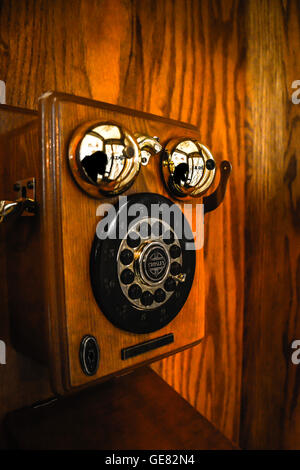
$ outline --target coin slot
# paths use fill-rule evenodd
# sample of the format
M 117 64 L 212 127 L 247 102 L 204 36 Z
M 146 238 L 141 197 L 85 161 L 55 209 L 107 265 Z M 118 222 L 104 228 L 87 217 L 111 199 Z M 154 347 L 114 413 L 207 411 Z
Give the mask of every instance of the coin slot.
M 170 334 L 141 343 L 121 350 L 121 355 L 122 361 L 142 354 L 166 345 L 170 344 L 174 342 L 174 334 L 170 332 Z

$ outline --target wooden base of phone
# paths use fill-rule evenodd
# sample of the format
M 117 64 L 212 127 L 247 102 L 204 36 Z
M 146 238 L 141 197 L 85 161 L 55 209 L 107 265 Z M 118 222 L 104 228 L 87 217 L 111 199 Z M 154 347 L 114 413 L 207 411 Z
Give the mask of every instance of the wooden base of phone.
M 69 170 L 67 155 L 70 138 L 77 127 L 86 121 L 116 121 L 131 131 L 159 137 L 163 146 L 170 138 L 189 137 L 201 140 L 197 131 L 193 126 L 144 113 L 102 103 L 57 93 L 47 93 L 39 100 L 40 108 L 38 114 L 33 113 L 31 122 L 0 137 L 0 151 L 6 166 L 5 197 L 14 198 L 14 182 L 34 177 L 36 184 L 36 199 L 40 208 L 36 217 L 21 217 L 7 224 L 8 276 L 9 302 L 13 336 L 15 347 L 22 352 L 49 365 L 54 392 L 62 394 L 114 375 L 118 375 L 142 364 L 148 363 L 196 344 L 204 337 L 204 279 L 203 250 L 196 250 L 196 269 L 192 289 L 183 308 L 173 321 L 159 331 L 147 334 L 135 334 L 126 332 L 113 326 L 101 312 L 92 292 L 89 269 L 90 253 L 97 223 L 96 210 L 101 201 L 90 197 L 77 186 Z M 124 195 L 146 192 L 158 193 L 176 202 L 183 209 L 183 203 L 172 198 L 165 188 L 160 173 L 160 159 L 154 155 L 147 166 L 143 167 L 133 185 Z M 85 335 L 92 335 L 97 339 L 100 349 L 100 364 L 95 376 L 86 376 L 81 367 L 79 356 L 80 342 Z M 174 342 L 138 356 L 122 360 L 120 350 L 170 333 L 174 334 Z M 11 108 L 3 106 L 0 111 L 5 123 L 5 112 L 14 112 Z M 117 203 L 117 197 L 105 198 L 103 202 Z M 191 203 L 194 209 L 201 199 Z

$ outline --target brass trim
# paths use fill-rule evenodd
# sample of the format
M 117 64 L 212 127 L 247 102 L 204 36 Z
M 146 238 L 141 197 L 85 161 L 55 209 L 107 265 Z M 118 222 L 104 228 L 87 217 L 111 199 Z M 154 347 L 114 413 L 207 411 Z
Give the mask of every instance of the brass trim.
M 0 203 L 0 223 L 6 222 L 11 219 L 20 216 L 34 216 L 37 211 L 37 204 L 35 198 L 35 178 L 28 178 L 28 179 L 17 181 L 14 185 L 14 189 L 17 193 L 17 198 L 15 201 L 1 200 Z
M 162 150 L 162 146 L 159 142 L 159 141 L 158 137 L 152 137 L 147 135 L 136 133 L 135 132 L 135 136 L 139 145 L 141 152 L 142 161 L 141 162 L 143 166 L 149 165 L 148 164 L 151 156 L 153 156 L 159 154 Z

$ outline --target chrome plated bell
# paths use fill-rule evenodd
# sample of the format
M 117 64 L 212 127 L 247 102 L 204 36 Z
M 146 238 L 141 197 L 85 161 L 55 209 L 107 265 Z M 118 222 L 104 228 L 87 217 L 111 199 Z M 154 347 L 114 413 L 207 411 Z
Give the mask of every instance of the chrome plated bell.
M 165 149 L 162 153 L 162 172 L 165 184 L 174 197 L 181 198 L 191 198 L 198 197 L 205 193 L 212 184 L 215 176 L 215 162 L 213 157 L 209 150 L 202 144 L 198 140 L 186 138 L 184 139 L 176 139 L 172 140 L 166 145 Z
M 135 138 L 129 131 L 119 124 L 112 122 L 98 122 L 96 123 L 87 123 L 76 130 L 70 142 L 68 155 L 71 171 L 76 181 L 82 189 L 92 196 L 100 198 L 104 195 L 108 196 L 120 194 L 129 188 L 135 180 L 140 170 L 141 162 L 141 153 L 138 143 Z

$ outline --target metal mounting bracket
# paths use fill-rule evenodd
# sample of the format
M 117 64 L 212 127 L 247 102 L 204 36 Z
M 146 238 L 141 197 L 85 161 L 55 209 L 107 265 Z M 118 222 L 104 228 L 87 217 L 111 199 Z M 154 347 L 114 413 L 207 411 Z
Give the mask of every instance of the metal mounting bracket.
M 0 203 L 0 223 L 5 222 L 15 217 L 20 216 L 34 216 L 37 211 L 37 205 L 35 193 L 35 179 L 34 177 L 23 180 L 17 181 L 14 185 L 14 189 L 17 193 L 17 197 L 15 201 L 1 200 Z
M 203 198 L 204 210 L 204 214 L 205 214 L 214 210 L 222 203 L 225 196 L 228 179 L 230 175 L 232 168 L 230 161 L 223 160 L 220 165 L 220 172 L 221 172 L 219 184 L 215 191 L 210 195 Z

